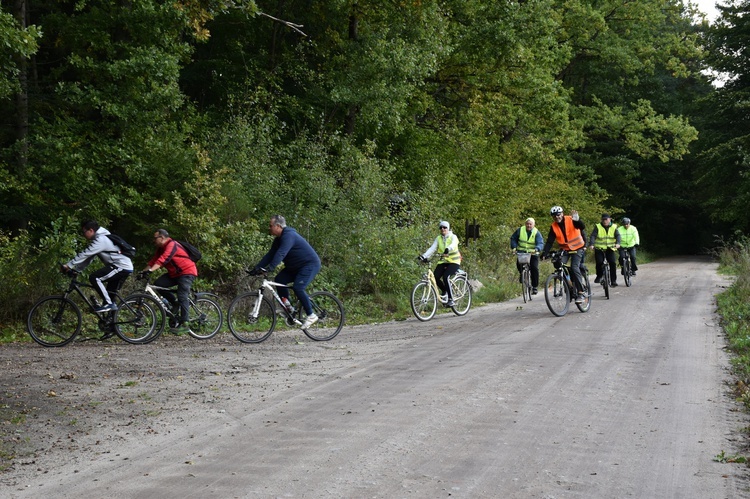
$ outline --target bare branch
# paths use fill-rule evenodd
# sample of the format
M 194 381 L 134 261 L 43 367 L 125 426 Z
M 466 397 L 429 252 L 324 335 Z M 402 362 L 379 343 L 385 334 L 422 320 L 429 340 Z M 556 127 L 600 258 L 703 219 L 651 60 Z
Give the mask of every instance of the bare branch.
M 288 21 L 282 20 L 262 12 L 259 12 L 260 15 L 267 17 L 273 20 L 281 23 L 289 27 L 307 38 L 308 35 L 299 29 L 304 25 L 292 23 Z

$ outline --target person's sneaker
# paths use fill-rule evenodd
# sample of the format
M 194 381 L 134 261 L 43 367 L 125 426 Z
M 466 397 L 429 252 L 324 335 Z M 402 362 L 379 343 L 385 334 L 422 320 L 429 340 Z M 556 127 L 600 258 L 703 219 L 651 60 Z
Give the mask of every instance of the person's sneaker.
M 599 277 L 596 277 L 594 281 L 594 283 L 598 284 L 601 283 L 601 279 L 603 278 Z
M 636 276 L 636 272 L 635 271 L 631 271 L 631 276 Z
M 616 287 L 619 285 L 615 282 L 614 281 L 611 285 L 611 287 Z
M 318 317 L 317 315 L 313 313 L 307 317 L 304 323 L 302 324 L 301 329 L 306 329 L 313 325 L 314 323 L 318 321 Z
M 532 295 L 534 295 L 538 294 L 538 290 L 535 286 L 533 289 L 532 287 Z
M 172 328 L 170 328 L 170 332 L 175 335 L 177 336 L 181 336 L 187 334 L 189 334 L 191 331 L 187 325 L 185 324 L 181 324 L 176 327 Z
M 455 306 L 455 302 L 453 300 L 449 300 L 446 304 L 446 307 L 451 307 Z
M 577 304 L 579 304 L 583 303 L 583 298 L 580 294 L 575 297 L 575 303 Z
M 118 306 L 113 303 L 109 303 L 99 307 L 95 309 L 96 314 L 97 313 L 103 313 L 110 312 L 118 310 Z

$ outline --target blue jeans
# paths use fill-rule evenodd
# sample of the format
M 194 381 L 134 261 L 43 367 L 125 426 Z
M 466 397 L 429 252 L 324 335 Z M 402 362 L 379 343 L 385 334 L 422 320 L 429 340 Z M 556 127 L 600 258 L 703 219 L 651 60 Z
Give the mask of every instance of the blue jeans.
M 297 269 L 285 268 L 277 274 L 274 280 L 275 282 L 286 285 L 291 282 L 293 282 L 292 288 L 300 302 L 302 307 L 307 315 L 311 315 L 313 312 L 310 300 L 306 292 L 306 288 L 312 281 L 319 271 L 321 267 L 320 263 L 313 263 Z M 278 287 L 277 291 L 280 297 L 284 298 L 289 296 L 288 288 Z

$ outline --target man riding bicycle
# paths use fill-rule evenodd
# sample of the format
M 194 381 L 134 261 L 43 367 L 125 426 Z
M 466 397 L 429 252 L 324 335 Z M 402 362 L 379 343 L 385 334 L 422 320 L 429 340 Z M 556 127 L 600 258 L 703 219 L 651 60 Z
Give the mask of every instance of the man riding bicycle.
M 619 250 L 620 254 L 620 264 L 622 267 L 623 255 L 624 251 L 629 253 L 631 264 L 631 273 L 634 277 L 638 269 L 636 261 L 636 248 L 640 243 L 639 234 L 637 228 L 631 224 L 631 219 L 625 216 L 622 220 L 623 225 L 618 228 L 618 233 L 621 239 L 621 245 Z
M 269 227 L 269 233 L 275 237 L 269 251 L 249 273 L 256 276 L 265 270 L 271 271 L 283 262 L 285 266 L 275 277 L 275 282 L 286 285 L 293 281 L 292 288 L 299 300 L 307 316 L 300 329 L 306 329 L 313 325 L 318 320 L 318 316 L 313 312 L 312 305 L 306 291 L 306 287 L 310 284 L 321 268 L 320 258 L 312 247 L 294 228 L 288 227 L 284 217 L 280 215 L 274 215 L 270 218 Z M 289 295 L 288 288 L 278 286 L 277 291 L 283 301 L 287 301 Z
M 543 238 L 539 230 L 535 228 L 535 220 L 532 218 L 527 218 L 524 225 L 515 231 L 511 237 L 510 242 L 510 246 L 512 250 L 525 253 L 532 253 L 530 259 L 530 270 L 531 276 L 532 294 L 536 295 L 538 291 L 539 275 L 539 260 L 537 255 L 533 254 L 535 252 L 539 252 L 543 249 L 544 242 Z M 517 267 L 520 275 L 524 266 L 517 262 Z
M 562 207 L 558 206 L 554 206 L 549 210 L 553 220 L 542 254 L 542 259 L 547 259 L 552 246 L 556 241 L 561 249 L 567 253 L 571 260 L 571 271 L 576 290 L 575 303 L 579 304 L 583 302 L 583 280 L 580 266 L 584 254 L 585 242 L 582 232 L 585 228 L 585 224 L 580 219 L 577 211 L 573 210 L 570 216 L 565 216 Z
M 591 236 L 589 243 L 590 247 L 595 250 L 596 274 L 595 283 L 600 283 L 603 277 L 603 264 L 605 257 L 609 264 L 611 287 L 617 287 L 616 276 L 617 276 L 616 267 L 615 251 L 620 247 L 621 235 L 616 224 L 612 223 L 610 215 L 604 212 L 601 218 L 601 223 L 596 224 Z

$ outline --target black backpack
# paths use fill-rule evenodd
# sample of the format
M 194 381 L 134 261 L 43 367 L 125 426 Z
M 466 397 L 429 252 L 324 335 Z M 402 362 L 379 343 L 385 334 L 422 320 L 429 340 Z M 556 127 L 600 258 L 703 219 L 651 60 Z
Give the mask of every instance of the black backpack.
M 177 241 L 178 244 L 181 245 L 188 255 L 190 259 L 194 262 L 198 262 L 202 257 L 202 253 L 198 248 L 186 241 Z
M 115 234 L 110 233 L 106 235 L 119 249 L 119 253 L 131 259 L 135 257 L 136 252 L 136 248 L 128 243 L 121 237 Z

